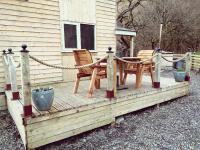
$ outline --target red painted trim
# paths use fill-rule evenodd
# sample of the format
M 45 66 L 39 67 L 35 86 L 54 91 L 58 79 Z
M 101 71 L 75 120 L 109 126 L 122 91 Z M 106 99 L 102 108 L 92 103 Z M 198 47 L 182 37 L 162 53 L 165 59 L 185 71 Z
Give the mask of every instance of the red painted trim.
M 190 81 L 190 76 L 186 75 L 185 77 L 185 81 L 189 81 L 188 82 Z
M 13 99 L 11 100 L 16 100 L 20 99 L 20 97 L 19 92 L 12 92 Z
M 107 90 L 106 93 L 106 97 L 110 99 L 113 98 L 114 98 L 114 90 L 110 91 Z
M 5 90 L 11 90 L 11 84 L 6 84 L 5 86 Z
M 25 119 L 27 117 L 31 117 L 32 115 L 32 105 L 27 105 L 29 106 L 24 106 L 23 109 Z
M 160 88 L 160 82 L 154 82 L 153 85 L 154 88 Z

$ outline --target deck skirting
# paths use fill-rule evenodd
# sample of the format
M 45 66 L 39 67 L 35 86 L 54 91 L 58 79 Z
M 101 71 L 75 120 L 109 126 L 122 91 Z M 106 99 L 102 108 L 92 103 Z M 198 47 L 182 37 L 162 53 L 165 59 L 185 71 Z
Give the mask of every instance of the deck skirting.
M 6 102 L 5 93 L 4 92 L 0 92 L 0 110 L 6 110 L 7 108 Z

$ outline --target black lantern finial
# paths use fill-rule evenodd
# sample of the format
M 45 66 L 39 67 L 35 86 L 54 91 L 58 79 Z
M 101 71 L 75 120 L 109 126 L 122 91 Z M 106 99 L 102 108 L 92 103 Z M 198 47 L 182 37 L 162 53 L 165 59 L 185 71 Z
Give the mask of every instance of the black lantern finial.
M 22 47 L 21 53 L 22 52 L 29 52 L 27 49 L 27 45 L 26 44 L 22 44 L 21 48 Z
M 8 54 L 14 54 L 11 48 L 8 48 Z

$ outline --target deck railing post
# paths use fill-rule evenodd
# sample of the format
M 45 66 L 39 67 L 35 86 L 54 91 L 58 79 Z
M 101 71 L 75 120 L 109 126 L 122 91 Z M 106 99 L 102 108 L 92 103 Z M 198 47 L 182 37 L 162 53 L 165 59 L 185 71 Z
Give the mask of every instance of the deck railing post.
M 10 79 L 9 68 L 8 69 L 9 65 L 9 62 L 8 62 L 6 50 L 3 50 L 2 58 L 3 60 L 4 70 L 6 85 L 5 86 L 5 90 L 11 90 L 11 83 Z
M 13 54 L 12 49 L 8 49 L 8 53 L 7 55 L 9 66 L 9 72 L 11 84 L 12 96 L 12 100 L 16 100 L 20 99 L 19 92 L 17 86 L 17 80 L 16 67 L 13 63 L 15 62 L 12 61 L 14 53 Z
M 154 88 L 160 88 L 160 80 L 161 66 L 161 56 L 162 54 L 159 50 L 157 53 L 155 65 L 155 72 L 154 85 L 153 83 Z
M 31 90 L 30 79 L 30 75 L 29 58 L 29 52 L 26 48 L 28 47 L 26 45 L 22 45 L 21 56 L 21 74 L 22 80 L 21 78 L 22 84 L 22 98 L 24 102 L 23 110 L 24 114 L 24 117 L 28 117 L 32 116 L 32 112 L 31 95 Z
M 114 98 L 115 94 L 114 83 L 114 73 L 115 75 L 114 70 L 115 70 L 114 67 L 114 60 L 113 58 L 114 52 L 113 52 L 111 47 L 109 47 L 107 52 L 108 56 L 107 63 L 107 86 L 106 97 L 110 99 Z
M 186 66 L 185 71 L 186 69 L 186 74 L 185 81 L 190 81 L 190 76 L 191 66 L 192 56 L 191 52 L 189 52 L 187 53 L 186 62 Z

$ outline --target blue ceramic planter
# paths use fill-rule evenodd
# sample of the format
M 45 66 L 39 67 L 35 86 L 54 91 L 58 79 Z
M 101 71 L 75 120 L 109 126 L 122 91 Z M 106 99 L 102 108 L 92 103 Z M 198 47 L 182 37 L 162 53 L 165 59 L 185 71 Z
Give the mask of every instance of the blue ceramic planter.
M 185 79 L 186 73 L 183 71 L 174 71 L 173 74 L 174 72 L 174 77 L 176 82 L 181 82 L 185 81 Z
M 32 98 L 34 103 L 36 107 L 39 111 L 46 111 L 50 110 L 53 103 L 54 96 L 54 92 L 53 88 L 49 89 L 45 89 L 45 88 L 43 89 L 36 89 L 32 90 Z

